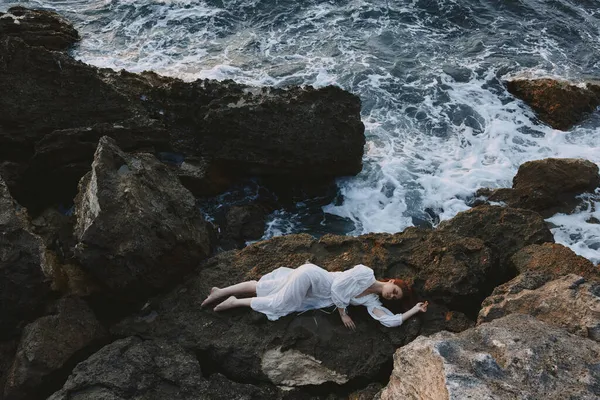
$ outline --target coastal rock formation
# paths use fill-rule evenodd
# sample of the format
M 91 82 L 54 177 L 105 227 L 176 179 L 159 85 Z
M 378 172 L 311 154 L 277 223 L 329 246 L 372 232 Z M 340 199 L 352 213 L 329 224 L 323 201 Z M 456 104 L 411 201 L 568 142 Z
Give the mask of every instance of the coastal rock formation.
M 0 40 L 5 36 L 19 37 L 31 46 L 41 46 L 51 50 L 66 50 L 80 39 L 78 33 L 70 23 L 58 14 L 50 11 L 33 10 L 22 7 L 10 7 L 6 13 L 0 12 Z
M 596 282 L 587 282 L 581 276 L 570 274 L 545 284 L 535 290 L 521 289 L 518 282 L 509 282 L 497 288 L 492 295 L 483 302 L 482 309 L 479 314 L 478 325 L 514 313 L 531 315 L 549 324 L 564 328 L 569 332 L 600 342 L 600 285 Z
M 554 242 L 553 236 L 542 217 L 537 213 L 529 210 L 506 207 L 482 205 L 460 213 L 451 219 L 440 223 L 438 230 L 454 233 L 463 236 L 468 236 L 480 238 L 489 246 L 500 263 L 505 268 L 509 267 L 511 256 L 520 249 L 531 244 L 541 244 L 547 242 Z
M 232 206 L 228 211 L 225 217 L 226 221 L 221 241 L 221 246 L 232 248 L 243 248 L 247 240 L 258 240 L 264 235 L 266 220 L 269 209 L 266 205 L 258 204 L 251 204 L 243 206 Z
M 410 399 L 441 400 L 478 399 L 485 400 L 495 400 L 523 398 L 558 400 L 568 398 L 587 400 L 597 399 L 600 395 L 600 344 L 568 333 L 562 329 L 551 326 L 530 316 L 512 314 L 458 334 L 442 332 L 429 337 L 421 337 L 398 350 L 394 357 L 394 369 L 389 383 L 379 396 L 381 400 Z
M 571 213 L 579 201 L 576 197 L 586 192 L 591 193 L 600 185 L 599 168 L 595 163 L 580 159 L 563 159 L 549 158 L 541 160 L 530 161 L 521 165 L 513 180 L 513 187 L 493 190 L 480 190 L 477 195 L 486 196 L 488 201 L 503 202 L 511 207 L 529 209 L 537 212 L 547 218 L 558 212 Z
M 91 171 L 81 180 L 75 210 L 77 221 L 74 232 L 78 242 L 75 248 L 75 254 L 84 269 L 117 296 L 133 299 L 142 298 L 150 292 L 165 286 L 173 279 L 195 267 L 211 253 L 211 233 L 199 210 L 191 193 L 180 184 L 175 174 L 152 155 L 144 153 L 129 155 L 120 150 L 113 139 L 103 136 L 98 145 Z
M 13 363 L 8 374 L 4 390 L 5 399 L 25 399 L 35 395 L 40 396 L 42 391 L 51 386 L 53 382 L 48 382 L 48 379 L 56 380 L 51 374 L 60 374 L 62 368 L 67 367 L 73 368 L 75 362 L 83 360 L 93 352 L 88 347 L 105 339 L 107 334 L 85 302 L 76 298 L 63 298 L 58 302 L 56 314 L 40 318 L 24 328 L 18 349 Z M 43 383 L 46 388 L 39 388 Z
M 512 263 L 519 272 L 534 271 L 546 275 L 548 280 L 556 279 L 560 276 L 572 273 L 579 275 L 591 280 L 600 280 L 600 270 L 596 267 L 587 259 L 581 256 L 576 255 L 572 250 L 565 246 L 553 243 L 546 243 L 539 245 L 531 245 L 523 248 L 514 254 L 511 258 Z
M 201 367 L 197 359 L 177 345 L 157 340 L 143 340 L 131 337 L 116 341 L 106 346 L 85 361 L 77 365 L 61 390 L 50 396 L 49 400 L 109 399 L 113 400 L 158 399 L 186 400 L 207 399 L 221 400 L 240 399 L 256 400 L 276 397 L 276 389 L 262 389 L 254 386 L 231 382 L 220 374 L 214 374 L 207 378 L 203 377 Z
M 360 119 L 360 98 L 336 87 L 292 87 L 285 89 L 251 87 L 228 81 L 221 82 L 206 80 L 187 82 L 147 72 L 140 74 L 96 68 L 74 60 L 69 55 L 30 45 L 22 36 L 0 35 L 0 107 L 3 111 L 0 116 L 0 173 L 6 176 L 15 197 L 36 212 L 56 202 L 68 203 L 74 194 L 77 183 L 92 160 L 92 151 L 101 135 L 111 136 L 126 150 L 159 152 L 171 155 L 185 180 L 200 196 L 221 191 L 233 182 L 244 177 L 268 177 L 276 187 L 289 185 L 291 178 L 296 184 L 319 185 L 340 176 L 357 174 L 361 169 L 364 143 L 364 127 Z M 14 21 L 8 17 L 0 21 Z
M 600 103 L 600 85 L 594 82 L 590 82 L 583 84 L 575 84 L 568 82 L 545 78 L 543 79 L 513 79 L 506 82 L 508 91 L 528 104 L 538 115 L 541 120 L 556 129 L 567 130 L 584 119 L 589 113 L 594 112 Z
M 0 176 L 0 327 L 0 339 L 8 338 L 18 332 L 24 323 L 36 317 L 42 312 L 44 305 L 50 298 L 51 286 L 49 280 L 43 271 L 47 268 L 44 253 L 44 247 L 42 239 L 31 232 L 26 210 L 19 206 L 12 198 L 5 183 Z
M 224 252 L 208 260 L 194 276 L 168 294 L 151 300 L 145 309 L 113 326 L 112 333 L 119 336 L 155 337 L 175 342 L 209 360 L 215 369 L 236 381 L 298 386 L 312 385 L 316 382 L 350 382 L 357 379 L 374 380 L 389 361 L 394 349 L 411 341 L 419 334 L 430 334 L 443 329 L 458 331 L 469 328 L 472 324 L 464 315 L 447 307 L 452 304 L 479 311 L 479 302 L 472 299 L 493 288 L 491 268 L 494 264 L 489 249 L 478 239 L 461 237 L 448 233 L 440 234 L 426 230 L 410 229 L 400 234 L 371 234 L 355 238 L 328 235 L 318 240 L 304 234 L 279 237 L 253 244 L 240 251 Z M 355 333 L 348 330 L 339 322 L 339 315 L 316 310 L 286 317 L 270 323 L 263 315 L 248 309 L 238 309 L 220 313 L 198 307 L 213 286 L 224 286 L 258 277 L 280 266 L 296 267 L 308 260 L 331 270 L 342 270 L 359 263 L 372 266 L 380 278 L 394 276 L 413 279 L 421 294 L 432 303 L 429 312 L 406 322 L 398 329 L 384 328 L 371 318 L 363 307 L 351 307 L 350 312 L 357 326 Z M 292 367 L 298 365 L 319 365 L 309 376 Z M 291 366 L 274 373 L 274 364 Z M 440 303 L 445 299 L 448 305 Z

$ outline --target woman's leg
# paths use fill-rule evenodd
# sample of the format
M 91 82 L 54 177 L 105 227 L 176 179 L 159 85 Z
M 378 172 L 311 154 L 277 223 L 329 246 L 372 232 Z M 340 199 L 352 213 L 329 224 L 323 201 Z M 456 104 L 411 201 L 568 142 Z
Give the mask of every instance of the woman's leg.
M 223 288 L 213 287 L 208 297 L 203 301 L 201 305 L 202 307 L 208 304 L 221 298 L 229 296 L 242 295 L 247 295 L 256 296 L 256 291 L 257 281 L 253 280 L 254 281 L 248 281 L 233 285 Z
M 251 305 L 252 298 L 247 298 L 239 299 L 234 296 L 230 296 L 230 297 L 215 307 L 213 311 L 221 311 L 237 307 L 250 307 Z

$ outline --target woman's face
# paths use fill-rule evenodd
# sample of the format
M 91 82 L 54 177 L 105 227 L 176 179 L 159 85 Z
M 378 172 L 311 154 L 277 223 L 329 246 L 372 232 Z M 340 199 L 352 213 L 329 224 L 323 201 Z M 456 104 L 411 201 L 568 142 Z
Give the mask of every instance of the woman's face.
M 396 285 L 391 280 L 383 284 L 384 285 L 382 291 L 382 297 L 388 300 L 394 300 L 401 299 L 403 295 L 401 288 Z

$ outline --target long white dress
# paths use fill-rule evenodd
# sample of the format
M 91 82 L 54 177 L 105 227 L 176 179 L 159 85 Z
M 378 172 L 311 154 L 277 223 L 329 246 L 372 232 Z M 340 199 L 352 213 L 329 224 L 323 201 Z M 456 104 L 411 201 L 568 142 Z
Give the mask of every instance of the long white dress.
M 349 305 L 362 305 L 366 307 L 370 315 L 384 325 L 390 327 L 402 325 L 402 314 L 394 314 L 381 304 L 378 295 L 373 294 L 357 297 L 375 282 L 374 271 L 370 268 L 361 264 L 342 272 L 329 272 L 316 265 L 308 263 L 295 269 L 281 267 L 263 276 L 257 283 L 257 296 L 251 300 L 251 308 L 266 315 L 269 320 L 276 320 L 290 313 L 329 307 L 335 304 L 338 308 L 345 308 Z M 376 309 L 381 310 L 385 315 L 379 316 L 374 313 Z

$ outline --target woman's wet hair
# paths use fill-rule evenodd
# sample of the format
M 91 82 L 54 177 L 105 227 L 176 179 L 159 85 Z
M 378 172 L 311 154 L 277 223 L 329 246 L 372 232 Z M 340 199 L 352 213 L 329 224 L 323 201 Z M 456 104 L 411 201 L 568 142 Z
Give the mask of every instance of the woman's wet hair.
M 378 281 L 385 283 L 392 281 L 393 284 L 399 287 L 402 291 L 402 297 L 397 300 L 390 300 L 382 299 L 385 306 L 393 312 L 403 312 L 407 311 L 415 305 L 414 294 L 413 290 L 410 284 L 403 280 L 390 278 L 388 279 L 381 279 Z

